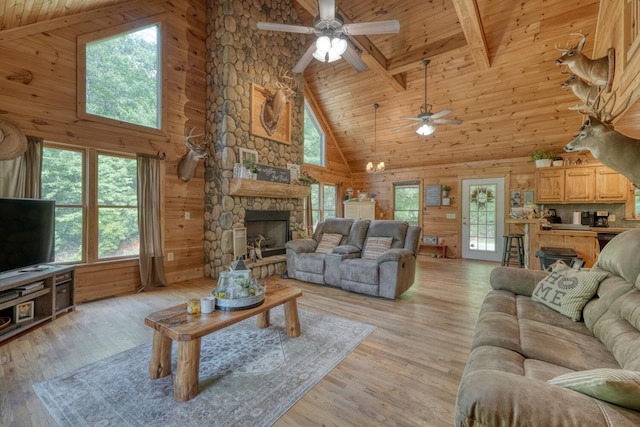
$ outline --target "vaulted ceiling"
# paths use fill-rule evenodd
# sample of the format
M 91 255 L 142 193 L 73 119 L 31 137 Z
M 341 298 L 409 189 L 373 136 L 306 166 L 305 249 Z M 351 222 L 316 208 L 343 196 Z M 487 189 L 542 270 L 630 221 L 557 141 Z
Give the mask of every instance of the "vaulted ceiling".
M 538 148 L 558 151 L 576 133 L 583 121 L 580 115 L 567 109 L 578 99 L 558 86 L 566 78 L 553 61 L 560 55 L 554 46 L 577 40 L 569 34 L 581 31 L 589 35 L 584 52 L 591 56 L 600 0 L 537 0 L 517 1 L 473 0 L 336 0 L 339 11 L 347 23 L 399 19 L 401 27 L 399 34 L 352 37 L 369 69 L 358 74 L 343 60 L 328 64 L 313 60 L 304 73 L 304 79 L 330 125 L 330 130 L 353 172 L 362 171 L 368 160 L 384 161 L 389 169 L 481 160 L 523 157 Z M 113 0 L 76 0 L 58 1 L 24 0 L 0 4 L 0 30 L 14 28 L 108 6 L 118 7 L 131 1 Z M 429 137 L 418 136 L 413 129 L 393 130 L 410 122 L 401 116 L 417 116 L 424 101 L 424 69 L 421 62 L 427 58 L 431 60 L 428 70 L 428 101 L 436 112 L 446 108 L 454 111 L 447 117 L 464 120 L 462 125 L 442 125 Z M 302 22 L 309 26 L 317 12 L 317 0 L 293 0 Z M 374 103 L 378 103 L 377 125 L 374 131 Z M 307 36 L 307 45 L 313 42 L 313 36 Z

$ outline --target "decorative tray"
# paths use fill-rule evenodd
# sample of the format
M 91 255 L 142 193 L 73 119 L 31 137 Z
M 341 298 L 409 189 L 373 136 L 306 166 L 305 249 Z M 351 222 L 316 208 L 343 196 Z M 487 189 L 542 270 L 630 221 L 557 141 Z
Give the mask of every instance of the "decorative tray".
M 256 295 L 245 297 L 231 299 L 216 297 L 216 308 L 223 311 L 230 311 L 247 309 L 256 307 L 260 305 L 264 302 L 265 296 L 264 292 Z

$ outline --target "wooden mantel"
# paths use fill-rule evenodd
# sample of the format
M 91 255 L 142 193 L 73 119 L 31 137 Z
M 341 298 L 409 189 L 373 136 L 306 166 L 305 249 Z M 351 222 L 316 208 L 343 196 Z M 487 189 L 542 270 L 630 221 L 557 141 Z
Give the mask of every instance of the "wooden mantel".
M 248 179 L 237 179 L 235 178 L 230 180 L 229 195 L 234 196 L 264 197 L 281 198 L 302 198 L 310 195 L 310 186 L 278 183 Z

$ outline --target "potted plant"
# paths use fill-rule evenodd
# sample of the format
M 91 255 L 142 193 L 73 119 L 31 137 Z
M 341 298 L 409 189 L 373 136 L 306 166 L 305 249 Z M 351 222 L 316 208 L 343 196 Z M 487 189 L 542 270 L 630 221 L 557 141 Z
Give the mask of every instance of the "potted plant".
M 258 170 L 256 162 L 252 159 L 248 159 L 244 160 L 244 166 L 247 171 L 251 174 L 249 178 L 255 178 L 255 176 L 258 172 Z
M 552 163 L 554 167 L 561 166 L 563 166 L 564 162 L 563 163 L 563 158 L 559 156 L 556 156 L 553 160 L 553 162 Z
M 452 188 L 448 185 L 443 185 L 441 186 L 442 196 L 444 197 L 448 197 L 449 192 L 451 189 Z
M 530 156 L 533 161 L 535 161 L 536 167 L 550 167 L 553 160 L 557 155 L 548 151 L 542 150 L 535 150 Z

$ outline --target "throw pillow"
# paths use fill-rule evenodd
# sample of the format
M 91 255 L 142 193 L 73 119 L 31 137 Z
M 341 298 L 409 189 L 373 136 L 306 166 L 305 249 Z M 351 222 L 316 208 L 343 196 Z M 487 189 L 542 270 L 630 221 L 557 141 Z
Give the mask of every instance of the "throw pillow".
M 640 410 L 640 372 L 618 369 L 601 368 L 591 370 L 574 372 L 558 376 L 548 381 L 548 383 L 564 387 L 590 396 L 601 400 L 631 409 Z
M 538 283 L 535 288 L 532 295 L 532 299 L 543 304 L 576 321 L 581 319 L 582 310 L 584 306 L 595 294 L 601 281 L 606 277 L 608 273 L 598 273 L 581 271 L 570 268 L 563 263 L 557 263 L 550 274 Z
M 321 240 L 317 247 L 315 251 L 317 253 L 322 253 L 326 254 L 331 252 L 340 242 L 343 236 L 341 234 L 323 233 Z
M 391 247 L 393 237 L 368 237 L 365 243 L 365 248 L 363 253 L 362 258 L 375 260 L 380 255 Z

